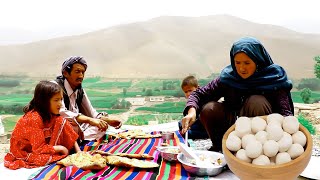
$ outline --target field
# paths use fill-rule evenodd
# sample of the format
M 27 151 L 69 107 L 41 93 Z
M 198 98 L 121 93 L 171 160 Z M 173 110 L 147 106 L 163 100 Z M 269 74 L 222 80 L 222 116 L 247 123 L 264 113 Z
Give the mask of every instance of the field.
M 125 124 L 142 125 L 148 124 L 149 121 L 157 121 L 158 123 L 162 123 L 181 120 L 182 116 L 182 113 L 185 103 L 184 95 L 180 88 L 181 81 L 177 79 L 108 79 L 100 77 L 94 77 L 92 78 L 86 78 L 83 83 L 83 85 L 90 99 L 92 104 L 99 112 L 106 111 L 110 114 L 120 114 L 129 111 L 132 106 L 128 105 L 123 100 L 124 98 L 133 97 L 146 97 L 147 102 L 149 96 L 162 96 L 168 99 L 172 98 L 176 98 L 175 102 L 160 102 L 153 104 L 148 103 L 144 106 L 135 107 L 133 114 L 129 116 L 125 123 Z M 4 118 L 3 122 L 6 131 L 10 131 L 13 129 L 16 122 L 21 116 L 23 114 L 22 109 L 32 98 L 33 94 L 33 90 L 37 82 L 45 78 L 18 77 L 8 76 L 1 76 L 0 85 L 0 115 L 15 115 Z M 292 91 L 292 97 L 294 102 L 303 103 L 302 99 L 299 91 Z M 320 99 L 320 92 L 312 92 L 310 102 Z M 200 79 L 199 81 L 200 85 L 204 85 L 210 81 L 210 79 Z
M 175 97 L 184 97 L 183 93 L 180 89 L 180 80 L 163 80 L 147 79 L 143 80 L 117 79 L 107 79 L 99 77 L 95 77 L 93 78 L 86 78 L 83 83 L 83 85 L 91 101 L 92 105 L 96 108 L 98 112 L 105 111 L 111 114 L 120 114 L 128 111 L 131 107 L 121 107 L 122 99 L 130 97 L 143 97 L 154 96 Z M 10 131 L 13 129 L 16 122 L 21 116 L 23 114 L 22 109 L 33 97 L 33 91 L 36 83 L 44 78 L 37 78 L 4 76 L 0 81 L 0 115 L 15 115 L 13 116 L 5 116 L 3 122 L 6 131 Z M 159 123 L 175 121 L 181 119 L 181 113 L 184 107 L 185 101 L 181 102 L 160 102 L 155 105 L 148 105 L 145 107 L 138 108 L 139 115 L 131 115 L 124 124 L 148 124 L 148 120 L 153 121 L 157 119 Z M 120 104 L 120 108 L 116 105 Z

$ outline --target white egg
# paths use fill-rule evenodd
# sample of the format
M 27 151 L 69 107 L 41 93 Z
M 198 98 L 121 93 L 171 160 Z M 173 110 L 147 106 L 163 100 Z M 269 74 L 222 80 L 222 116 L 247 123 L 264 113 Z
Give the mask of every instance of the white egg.
M 276 155 L 277 155 L 277 154 L 279 150 L 279 146 L 277 142 L 273 140 L 270 140 L 266 141 L 263 145 L 263 151 L 264 155 L 269 156 L 267 157 L 272 157 Z
M 245 162 L 251 163 L 252 159 L 251 159 L 246 155 L 246 151 L 243 149 L 239 149 L 241 150 L 238 150 L 235 156 L 241 160 Z
M 281 139 L 283 135 L 283 129 L 279 126 L 275 124 L 268 124 L 266 128 L 267 136 L 268 140 L 273 140 L 277 141 Z
M 252 141 L 248 142 L 248 143 L 245 150 L 246 150 L 246 155 L 250 158 L 254 159 L 258 157 L 262 154 L 263 150 L 262 145 L 259 141 Z
M 243 136 L 241 140 L 242 142 L 242 148 L 246 149 L 244 148 L 247 146 L 248 142 L 253 141 L 257 140 L 256 139 L 254 135 L 252 134 L 247 134 Z
M 259 165 L 270 165 L 270 160 L 267 156 L 263 155 L 260 155 L 260 156 L 253 160 L 252 159 L 252 164 Z
M 288 116 L 284 118 L 283 123 L 283 130 L 289 133 L 289 134 L 293 134 L 297 132 L 299 129 L 299 123 L 298 119 L 294 116 Z
M 281 152 L 283 153 L 278 153 L 276 156 L 276 165 L 283 164 L 291 161 L 291 159 L 290 155 L 286 152 Z
M 266 121 L 260 117 L 254 117 L 253 119 L 252 117 L 251 124 L 251 130 L 254 134 L 260 131 L 266 130 L 265 129 L 267 125 Z
M 235 136 L 231 136 L 227 138 L 226 143 L 226 147 L 231 151 L 238 151 L 241 147 L 241 139 L 239 137 Z
M 297 143 L 301 145 L 303 148 L 306 144 L 307 139 L 303 132 L 299 131 L 295 132 L 297 133 L 292 134 L 292 137 L 293 143 Z
M 285 152 L 290 148 L 293 143 L 293 141 L 292 137 L 289 133 L 285 132 L 283 132 L 283 137 L 278 141 L 279 147 L 279 152 Z

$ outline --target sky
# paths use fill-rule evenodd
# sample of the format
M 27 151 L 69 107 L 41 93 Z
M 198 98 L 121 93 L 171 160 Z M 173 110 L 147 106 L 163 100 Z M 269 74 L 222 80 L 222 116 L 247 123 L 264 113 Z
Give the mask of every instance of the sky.
M 10 41 L 10 39 L 26 38 L 23 33 L 30 33 L 29 39 L 42 37 L 45 38 L 74 35 L 102 29 L 118 25 L 136 22 L 146 21 L 159 16 L 178 16 L 193 17 L 206 16 L 220 14 L 227 14 L 242 18 L 257 23 L 277 25 L 285 27 L 299 32 L 308 33 L 316 33 L 320 34 L 320 0 L 216 0 L 26 0 L 0 0 L 0 39 Z

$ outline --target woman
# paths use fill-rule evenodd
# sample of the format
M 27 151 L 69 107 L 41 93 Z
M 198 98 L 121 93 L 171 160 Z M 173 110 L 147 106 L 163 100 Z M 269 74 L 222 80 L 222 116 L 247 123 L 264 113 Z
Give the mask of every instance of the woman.
M 213 145 L 210 150 L 217 151 L 221 151 L 223 133 L 233 124 L 238 116 L 244 116 L 251 117 L 271 114 L 272 113 L 278 113 L 285 116 L 293 115 L 293 104 L 290 93 L 293 84 L 288 79 L 285 71 L 281 66 L 274 64 L 270 56 L 264 47 L 257 39 L 250 37 L 244 37 L 234 43 L 231 49 L 230 54 L 231 64 L 222 70 L 220 76 L 205 86 L 198 89 L 190 95 L 184 113 L 185 117 L 182 119 L 183 133 L 195 122 L 197 113 L 200 113 L 200 120 L 205 127 L 208 133 Z M 216 102 L 222 97 L 225 99 L 222 103 Z
M 46 81 L 41 81 L 35 86 L 34 96 L 28 105 L 23 108 L 25 113 L 18 121 L 13 131 L 10 141 L 10 152 L 5 155 L 4 162 L 4 166 L 11 169 L 41 167 L 66 157 L 70 152 L 70 150 L 81 151 L 76 141 L 78 136 L 73 130 L 71 125 L 58 114 L 61 107 L 62 97 L 63 97 L 62 90 L 57 83 Z

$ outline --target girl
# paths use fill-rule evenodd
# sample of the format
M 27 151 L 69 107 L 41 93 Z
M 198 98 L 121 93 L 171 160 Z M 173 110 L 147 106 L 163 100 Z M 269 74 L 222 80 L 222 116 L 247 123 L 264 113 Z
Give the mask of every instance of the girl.
M 48 81 L 41 81 L 35 86 L 34 97 L 30 102 L 23 110 L 25 114 L 18 121 L 13 131 L 10 141 L 10 152 L 5 155 L 4 162 L 4 166 L 11 169 L 26 168 L 31 168 L 43 166 L 59 160 L 67 156 L 72 148 L 76 152 L 81 151 L 76 141 L 78 137 L 77 133 L 74 132 L 69 122 L 60 116 L 59 117 L 59 112 L 61 105 L 63 95 L 62 94 L 62 90 L 58 84 Z

